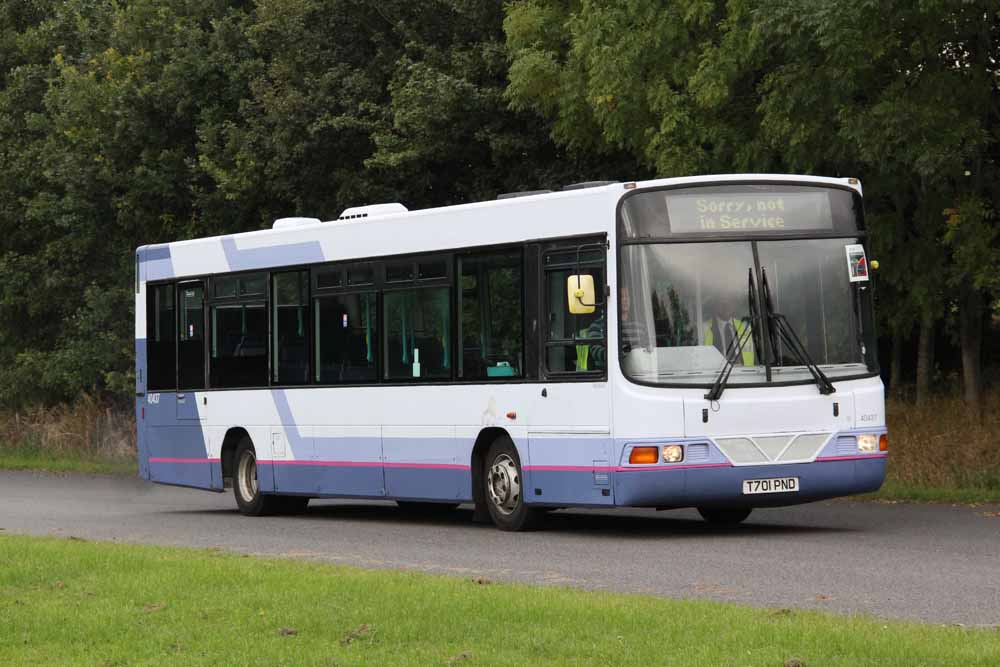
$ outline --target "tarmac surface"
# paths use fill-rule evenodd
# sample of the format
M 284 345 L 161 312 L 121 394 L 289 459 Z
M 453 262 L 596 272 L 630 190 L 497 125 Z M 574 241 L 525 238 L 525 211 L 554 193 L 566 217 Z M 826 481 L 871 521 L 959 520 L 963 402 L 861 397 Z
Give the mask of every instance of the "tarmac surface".
M 135 478 L 0 471 L 0 534 L 29 534 L 188 547 L 217 547 L 241 553 L 306 559 L 375 568 L 408 569 L 455 576 L 639 593 L 676 598 L 705 598 L 761 607 L 817 609 L 961 625 L 1000 625 L 1000 507 L 834 501 L 787 508 L 756 510 L 744 524 L 730 529 L 707 526 L 692 509 L 662 512 L 647 510 L 562 510 L 551 514 L 541 531 L 511 534 L 471 522 L 471 507 L 425 517 L 405 513 L 389 502 L 314 500 L 303 516 L 254 518 L 239 515 L 231 495 L 153 485 Z

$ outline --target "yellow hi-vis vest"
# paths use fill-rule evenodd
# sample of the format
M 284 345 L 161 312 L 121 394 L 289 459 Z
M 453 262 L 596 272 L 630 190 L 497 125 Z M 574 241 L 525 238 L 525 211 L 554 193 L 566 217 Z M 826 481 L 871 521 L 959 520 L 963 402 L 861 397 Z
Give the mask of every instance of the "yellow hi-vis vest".
M 752 335 L 750 335 L 743 347 L 741 354 L 744 366 L 751 366 L 755 365 L 755 356 L 753 344 Z M 743 336 L 745 330 L 750 329 L 750 325 L 741 319 L 735 318 L 725 321 L 719 320 L 720 324 L 727 322 L 732 323 L 738 341 Z M 713 321 L 709 320 L 703 323 L 704 337 L 704 345 L 714 345 Z

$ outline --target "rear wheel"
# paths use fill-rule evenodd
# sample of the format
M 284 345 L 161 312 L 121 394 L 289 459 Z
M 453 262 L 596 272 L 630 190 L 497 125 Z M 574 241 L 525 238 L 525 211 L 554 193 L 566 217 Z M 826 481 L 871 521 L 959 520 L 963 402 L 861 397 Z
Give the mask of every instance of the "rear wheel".
M 507 531 L 517 531 L 530 529 L 537 525 L 542 515 L 538 509 L 527 506 L 524 502 L 522 470 L 517 452 L 512 442 L 506 438 L 501 438 L 492 444 L 486 457 L 483 477 L 484 495 L 490 515 L 494 523 L 499 529 Z
M 235 465 L 233 489 L 238 508 L 242 514 L 250 516 L 260 516 L 274 514 L 294 514 L 304 511 L 310 499 L 303 496 L 286 496 L 265 494 L 261 493 L 258 481 L 256 453 L 249 438 L 245 438 L 237 445 L 234 458 Z
M 746 519 L 752 513 L 752 508 L 714 508 L 698 507 L 698 511 L 704 520 L 713 525 L 737 525 Z

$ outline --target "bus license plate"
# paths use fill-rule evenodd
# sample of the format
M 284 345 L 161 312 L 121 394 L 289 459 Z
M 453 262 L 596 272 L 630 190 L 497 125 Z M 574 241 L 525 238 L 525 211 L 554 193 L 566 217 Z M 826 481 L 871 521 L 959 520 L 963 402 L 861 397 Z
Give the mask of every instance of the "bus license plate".
M 746 480 L 743 481 L 743 495 L 755 494 L 797 492 L 799 489 L 799 478 L 795 477 L 789 477 L 787 478 L 778 478 Z

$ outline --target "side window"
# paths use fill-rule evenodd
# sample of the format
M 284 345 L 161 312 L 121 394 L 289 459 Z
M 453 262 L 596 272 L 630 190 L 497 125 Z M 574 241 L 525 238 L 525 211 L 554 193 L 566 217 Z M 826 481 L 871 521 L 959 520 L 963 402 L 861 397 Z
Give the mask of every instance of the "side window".
M 462 257 L 459 262 L 460 312 L 459 324 L 461 349 L 459 377 L 469 379 L 483 379 L 524 377 L 522 254 L 520 249 L 495 253 Z
M 373 382 L 377 380 L 377 365 L 376 348 L 378 337 L 376 317 L 377 310 L 375 293 L 318 295 L 314 300 L 316 382 L 321 384 L 358 383 Z
M 160 285 L 148 287 L 146 297 L 147 347 L 147 387 L 149 391 L 171 390 L 176 388 L 176 354 L 174 285 Z
M 448 257 L 438 256 L 408 260 L 394 261 L 386 266 L 386 290 L 383 294 L 383 320 L 385 332 L 385 365 L 384 378 L 389 379 L 448 379 L 452 377 L 453 361 L 451 357 L 452 344 L 451 295 Z
M 308 270 L 274 274 L 271 300 L 272 316 L 272 382 L 279 385 L 295 385 L 309 383 L 309 350 L 307 337 L 309 329 L 308 296 Z
M 385 378 L 390 379 L 406 379 L 415 378 L 446 379 L 451 377 L 450 340 L 450 308 L 449 287 L 442 286 L 390 291 L 384 293 L 384 319 L 386 330 L 386 359 Z
M 179 307 L 178 319 L 178 389 L 201 389 L 205 388 L 204 313 L 204 287 L 201 281 L 181 283 L 177 286 Z
M 264 300 L 266 279 L 264 274 L 238 277 L 235 284 L 237 297 L 211 303 L 210 309 L 211 335 L 210 383 L 212 387 L 226 388 L 267 386 L 267 313 Z M 226 287 L 216 292 L 229 296 L 233 291 Z M 213 281 L 229 285 L 232 278 L 223 278 Z
M 578 246 L 554 248 L 544 253 L 546 319 L 545 366 L 550 374 L 603 373 L 607 367 L 606 316 L 604 294 L 606 282 L 605 269 L 605 253 L 602 244 L 590 242 Z M 593 313 L 584 315 L 570 314 L 567 292 L 567 279 L 579 270 L 582 275 L 593 275 L 598 302 Z

